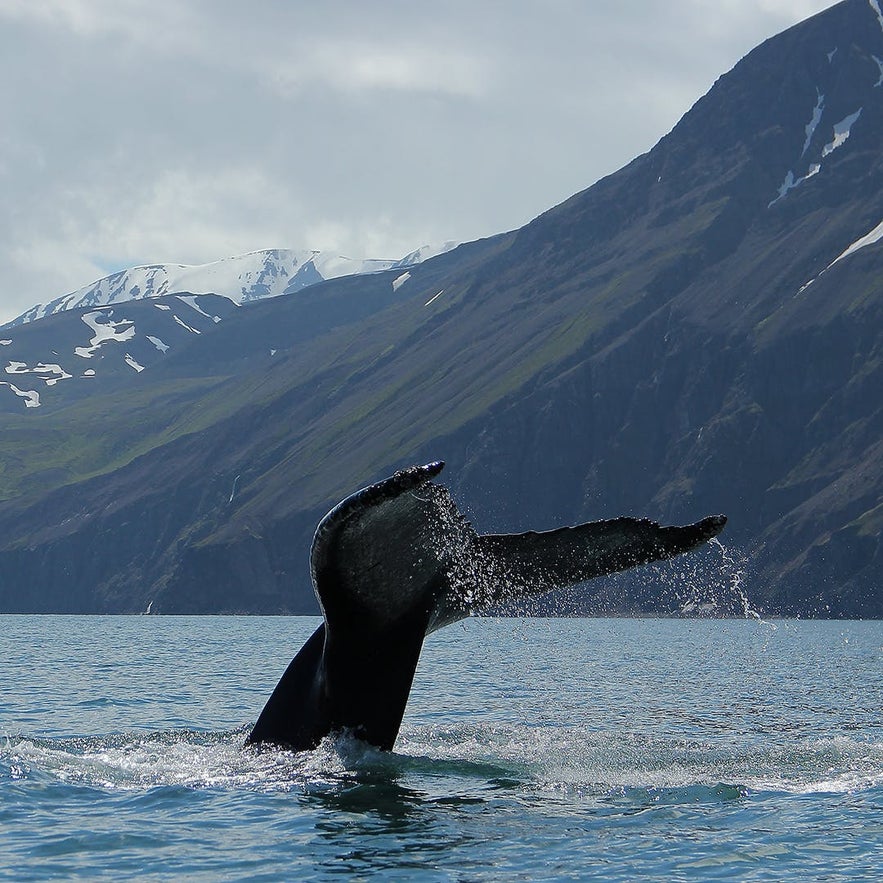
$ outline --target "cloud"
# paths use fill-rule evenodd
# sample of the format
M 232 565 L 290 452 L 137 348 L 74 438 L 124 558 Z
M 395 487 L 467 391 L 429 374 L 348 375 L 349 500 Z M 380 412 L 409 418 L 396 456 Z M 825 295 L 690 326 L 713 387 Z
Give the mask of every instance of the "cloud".
M 355 256 L 398 256 L 426 242 L 477 238 L 518 226 L 650 148 L 723 72 L 760 41 L 827 4 L 823 2 L 673 0 L 665 5 L 636 0 L 550 0 L 542 4 L 517 0 L 359 3 L 348 0 L 303 5 L 277 0 L 246 4 L 232 0 L 0 0 L 0 91 L 4 113 L 0 149 L 0 321 L 129 264 L 162 261 L 198 263 L 262 247 L 325 248 Z
M 307 48 L 293 57 L 273 58 L 264 66 L 269 81 L 285 98 L 314 87 L 325 87 L 338 91 L 355 94 L 370 91 L 396 91 L 421 95 L 435 94 L 477 98 L 487 94 L 491 73 L 485 60 L 469 53 L 447 52 L 428 45 L 392 47 L 376 43 L 357 41 L 328 41 Z
M 111 35 L 162 51 L 172 51 L 179 42 L 174 38 L 188 33 L 199 22 L 194 5 L 183 2 L 179 4 L 156 2 L 148 0 L 39 0 L 0 0 L 0 17 L 59 32 L 67 32 L 71 37 L 91 39 Z

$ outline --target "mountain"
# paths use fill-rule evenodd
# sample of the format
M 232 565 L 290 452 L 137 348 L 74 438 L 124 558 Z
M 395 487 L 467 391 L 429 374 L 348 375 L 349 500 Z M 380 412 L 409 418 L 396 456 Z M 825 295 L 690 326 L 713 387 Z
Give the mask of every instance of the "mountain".
M 152 366 L 212 324 L 230 316 L 237 306 L 266 297 L 290 295 L 330 278 L 395 270 L 403 282 L 410 268 L 430 257 L 450 251 L 457 243 L 447 242 L 440 246 L 424 246 L 395 261 L 353 259 L 324 253 L 271 250 L 252 253 L 199 266 L 161 265 L 137 267 L 108 276 L 86 287 L 45 304 L 35 306 L 0 329 L 0 357 L 7 360 L 0 384 L 0 413 L 62 406 Z
M 315 612 L 306 558 L 317 519 L 345 494 L 406 464 L 444 457 L 446 482 L 479 531 L 514 531 L 630 513 L 679 522 L 722 510 L 730 517 L 723 548 L 674 565 L 675 587 L 692 578 L 703 593 L 724 580 L 764 611 L 800 616 L 883 617 L 883 61 L 883 19 L 875 0 L 847 0 L 758 46 L 715 85 L 652 150 L 516 231 L 465 245 L 409 268 L 327 280 L 294 294 L 247 303 L 186 337 L 142 372 L 128 368 L 90 394 L 5 414 L 0 446 L 0 609 L 107 612 Z M 670 572 L 654 570 L 610 585 L 605 610 L 659 609 L 658 584 Z M 85 327 L 84 312 L 34 321 L 30 331 L 62 318 Z M 578 592 L 558 602 L 571 611 L 587 610 Z M 669 599 L 688 608 L 694 597 Z
M 112 274 L 89 285 L 44 304 L 36 305 L 10 322 L 7 327 L 15 327 L 65 310 L 100 307 L 132 300 L 178 293 L 221 295 L 238 305 L 262 298 L 292 293 L 327 279 L 412 266 L 427 258 L 451 249 L 457 244 L 448 242 L 441 246 L 424 246 L 397 260 L 360 260 L 321 251 L 297 251 L 281 249 L 262 250 L 201 265 L 159 264 L 135 267 Z
M 18 413 L 25 409 L 51 409 L 68 405 L 77 400 L 125 384 L 126 380 L 161 361 L 169 352 L 187 344 L 192 337 L 201 334 L 236 311 L 236 305 L 228 298 L 212 294 L 196 295 L 181 293 L 122 303 L 113 307 L 64 310 L 39 320 L 0 330 L 0 357 L 5 363 L 0 382 L 0 413 Z

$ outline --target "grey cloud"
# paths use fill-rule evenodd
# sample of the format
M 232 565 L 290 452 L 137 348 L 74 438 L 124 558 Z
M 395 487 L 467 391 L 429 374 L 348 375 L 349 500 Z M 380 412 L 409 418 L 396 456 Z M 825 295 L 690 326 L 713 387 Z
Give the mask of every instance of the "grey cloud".
M 719 76 L 759 41 L 827 5 L 823 2 L 673 0 L 668 3 L 553 0 L 545 2 L 328 3 L 104 0 L 0 0 L 0 187 L 0 320 L 82 285 L 118 267 L 153 261 L 201 262 L 262 247 L 329 248 L 357 256 L 397 256 L 426 241 L 475 238 L 516 227 L 652 146 Z

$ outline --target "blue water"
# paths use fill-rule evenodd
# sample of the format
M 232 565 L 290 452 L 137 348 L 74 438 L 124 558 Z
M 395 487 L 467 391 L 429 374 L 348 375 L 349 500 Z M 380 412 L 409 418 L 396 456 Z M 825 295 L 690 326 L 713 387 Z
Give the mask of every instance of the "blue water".
M 432 635 L 426 644 L 396 751 L 388 755 L 344 739 L 330 740 L 311 753 L 241 750 L 242 741 L 287 662 L 317 622 L 311 618 L 4 617 L 0 626 L 0 879 L 279 880 L 826 880 L 876 879 L 883 865 L 883 622 L 620 620 L 471 620 Z

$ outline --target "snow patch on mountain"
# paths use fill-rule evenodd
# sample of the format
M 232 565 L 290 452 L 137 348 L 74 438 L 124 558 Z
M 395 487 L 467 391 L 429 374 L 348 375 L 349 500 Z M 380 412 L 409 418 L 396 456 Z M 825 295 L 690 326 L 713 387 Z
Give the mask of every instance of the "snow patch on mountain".
M 854 242 L 846 249 L 831 263 L 827 269 L 861 249 L 873 244 L 883 239 L 883 220 L 865 235 Z
M 27 363 L 18 361 L 10 361 L 5 369 L 6 373 L 16 375 L 35 374 L 41 377 L 47 386 L 51 386 L 62 380 L 69 379 L 73 376 L 66 372 L 59 364 L 51 363 L 37 363 L 34 367 L 29 367 Z
M 160 352 L 164 354 L 171 348 L 166 344 L 159 338 L 155 336 L 151 335 L 147 335 L 148 341 Z
M 88 347 L 75 347 L 74 353 L 83 358 L 92 358 L 95 352 L 102 346 L 110 342 L 122 342 L 130 340 L 135 337 L 135 325 L 131 320 L 123 319 L 115 322 L 111 320 L 112 311 L 108 312 L 98 310 L 83 314 L 80 319 L 93 330 L 93 335 Z
M 800 155 L 801 159 L 806 153 L 810 145 L 813 136 L 821 119 L 824 107 L 824 96 L 817 88 L 817 102 L 813 110 L 811 121 L 805 127 L 806 138 Z
M 182 327 L 186 330 L 194 334 L 199 334 L 201 333 L 198 329 L 194 328 L 185 322 L 176 314 L 172 316 L 175 322 L 175 323 Z
M 821 276 L 829 270 L 836 264 L 858 251 L 883 239 L 883 220 L 869 232 L 852 243 L 837 257 L 829 264 L 815 277 L 807 282 L 798 290 L 797 294 L 801 294 Z
M 26 408 L 33 408 L 40 407 L 40 397 L 38 392 L 34 390 L 23 390 L 11 383 L 4 381 L 0 381 L 0 386 L 8 387 L 15 395 L 23 399 Z
M 806 175 L 795 179 L 793 171 L 789 170 L 783 182 L 780 186 L 778 191 L 778 195 L 768 204 L 768 208 L 771 207 L 785 196 L 791 190 L 795 188 L 808 179 L 819 173 L 821 169 L 820 164 L 812 164 L 809 168 Z
M 197 302 L 197 297 L 193 295 L 179 295 L 178 300 L 186 304 L 199 313 L 217 323 L 222 320 L 219 316 L 207 313 Z
M 857 110 L 834 124 L 832 131 L 832 139 L 822 147 L 820 161 L 810 163 L 805 174 L 797 176 L 793 168 L 788 171 L 774 198 L 767 204 L 769 209 L 802 183 L 820 172 L 822 167 L 821 161 L 843 146 L 850 136 L 852 128 L 861 115 L 863 108 Z M 817 99 L 810 120 L 805 127 L 805 138 L 802 150 L 797 160 L 797 164 L 801 163 L 809 150 L 815 133 L 822 119 L 825 108 L 825 99 L 821 90 L 817 88 Z M 881 66 L 881 79 L 883 79 L 883 66 Z
M 441 289 L 427 301 L 424 305 L 426 308 L 430 305 L 444 293 L 445 289 Z
M 822 157 L 828 156 L 844 144 L 850 135 L 851 129 L 862 113 L 861 106 L 857 111 L 849 115 L 833 126 L 833 140 L 824 146 L 822 153 Z

